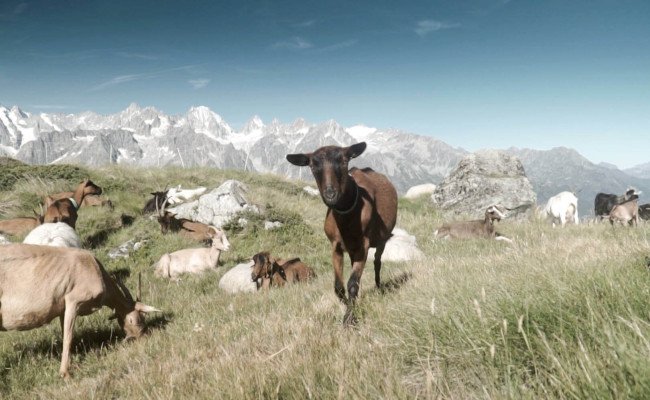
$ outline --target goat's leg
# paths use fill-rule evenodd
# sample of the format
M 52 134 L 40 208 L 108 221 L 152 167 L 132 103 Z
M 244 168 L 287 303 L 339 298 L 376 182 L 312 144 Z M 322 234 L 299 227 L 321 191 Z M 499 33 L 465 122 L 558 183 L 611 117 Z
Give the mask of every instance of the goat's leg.
M 77 304 L 66 301 L 63 324 L 63 348 L 60 369 L 59 373 L 61 377 L 66 379 L 70 377 L 69 371 L 70 361 L 70 349 L 72 341 L 74 325 L 77 313 Z
M 334 242 L 336 243 L 332 243 L 332 260 L 335 277 L 334 285 L 336 294 L 342 302 L 347 304 L 345 289 L 343 278 L 343 251 L 342 247 L 340 243 Z
M 381 259 L 383 252 L 384 252 L 386 243 L 382 243 L 376 247 L 376 250 L 374 258 L 375 279 L 376 287 L 379 288 L 381 287 L 380 270 L 381 272 Z
M 352 269 L 348 283 L 348 293 L 350 302 L 353 306 L 358 295 L 360 285 L 360 281 L 366 262 L 369 244 L 366 240 L 363 247 L 354 251 L 350 251 L 350 256 L 352 263 Z

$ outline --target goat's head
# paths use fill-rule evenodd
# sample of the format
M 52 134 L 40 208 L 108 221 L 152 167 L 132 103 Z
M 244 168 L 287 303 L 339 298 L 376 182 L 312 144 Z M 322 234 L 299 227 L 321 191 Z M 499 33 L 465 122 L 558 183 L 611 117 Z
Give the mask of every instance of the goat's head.
M 83 189 L 84 195 L 101 195 L 102 193 L 102 188 L 93 183 L 91 180 L 87 179 L 80 183 L 80 186 L 84 188 Z
M 334 207 L 342 196 L 345 190 L 349 178 L 348 169 L 348 164 L 350 160 L 362 154 L 366 148 L 366 142 L 361 142 L 348 147 L 328 146 L 322 147 L 312 153 L 300 154 L 290 154 L 286 156 L 287 160 L 294 165 L 299 166 L 309 166 L 315 179 L 324 202 L 330 207 Z
M 120 327 L 126 334 L 125 340 L 139 338 L 146 332 L 145 319 L 145 314 L 153 312 L 162 312 L 159 309 L 145 304 L 140 301 L 141 293 L 141 286 L 140 279 L 139 277 L 138 292 L 138 297 L 134 301 L 128 289 L 120 280 L 116 280 L 116 281 L 129 305 L 125 310 L 115 310 L 114 318 L 116 318 Z
M 230 244 L 224 232 L 221 230 L 211 225 L 208 229 L 208 235 L 212 242 L 212 247 L 222 251 L 228 251 L 230 247 Z
M 255 254 L 252 259 L 254 263 L 251 275 L 252 282 L 256 282 L 260 279 L 268 279 L 271 277 L 273 270 L 273 266 L 275 263 L 275 259 L 271 257 L 269 251 L 266 251 Z
M 500 208 L 498 205 L 492 205 L 487 208 L 487 209 L 485 213 L 485 217 L 490 220 L 490 222 L 496 221 L 500 221 L 501 219 L 506 217 L 505 213 Z

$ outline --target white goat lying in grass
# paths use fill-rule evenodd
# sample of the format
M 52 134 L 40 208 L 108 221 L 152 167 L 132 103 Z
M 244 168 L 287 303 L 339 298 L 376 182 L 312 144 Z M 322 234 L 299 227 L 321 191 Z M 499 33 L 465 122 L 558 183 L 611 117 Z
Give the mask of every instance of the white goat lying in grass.
M 27 235 L 23 241 L 24 244 L 43 245 L 57 247 L 66 247 L 81 248 L 81 241 L 75 230 L 65 222 L 58 222 L 56 223 L 45 223 L 36 227 Z
M 200 187 L 193 189 L 181 189 L 181 185 L 179 185 L 175 188 L 172 188 L 168 190 L 166 199 L 169 205 L 173 205 L 181 203 L 189 200 L 204 193 L 208 189 L 205 187 Z
M 155 274 L 163 277 L 177 279 L 178 275 L 185 273 L 200 273 L 209 269 L 214 269 L 217 267 L 221 251 L 228 251 L 230 245 L 224 232 L 211 227 L 209 231 L 212 240 L 212 244 L 210 248 L 194 248 L 179 250 L 175 252 L 164 254 L 154 266 L 155 270 Z

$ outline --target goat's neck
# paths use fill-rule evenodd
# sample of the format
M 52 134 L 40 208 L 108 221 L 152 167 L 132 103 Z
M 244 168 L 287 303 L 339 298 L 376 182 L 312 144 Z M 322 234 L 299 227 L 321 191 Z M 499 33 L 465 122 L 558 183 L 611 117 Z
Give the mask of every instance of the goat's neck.
M 76 189 L 74 193 L 73 198 L 77 204 L 77 208 L 81 207 L 82 202 L 86 194 L 85 193 L 85 185 L 81 184 L 76 188 Z
M 332 207 L 333 211 L 339 214 L 346 214 L 354 210 L 358 203 L 360 194 L 359 193 L 359 187 L 355 180 L 350 175 L 347 180 L 346 186 L 343 195 L 337 203 L 335 207 Z
M 117 284 L 112 277 L 105 272 L 103 272 L 104 281 L 106 289 L 105 305 L 114 310 L 117 315 L 125 315 L 134 309 L 134 304 L 133 300 L 126 297 L 127 296 Z
M 213 238 L 213 244 L 211 247 L 209 252 L 210 264 L 214 266 L 215 267 L 217 266 L 221 251 L 221 250 L 216 247 L 214 243 L 215 243 Z

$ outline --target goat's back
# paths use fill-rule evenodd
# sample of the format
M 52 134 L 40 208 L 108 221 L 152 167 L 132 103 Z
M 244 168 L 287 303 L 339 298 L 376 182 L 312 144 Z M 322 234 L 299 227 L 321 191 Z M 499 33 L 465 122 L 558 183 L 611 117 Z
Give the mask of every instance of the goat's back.
M 298 259 L 292 259 L 290 260 L 278 260 L 277 263 L 282 266 L 285 273 L 286 278 L 288 282 L 300 282 L 307 281 L 314 278 L 315 276 L 313 269 Z
M 40 223 L 38 219 L 34 217 L 20 217 L 7 220 L 0 220 L 0 234 L 6 234 L 11 235 L 18 236 L 30 231 L 40 225 Z
M 364 189 L 374 204 L 377 220 L 370 222 L 374 225 L 371 227 L 370 246 L 375 247 L 378 242 L 384 242 L 388 240 L 396 223 L 397 213 L 397 192 L 394 186 L 386 176 L 369 168 L 360 169 L 356 168 L 351 168 L 350 174 L 360 188 Z
M 42 245 L 58 247 L 70 247 L 81 248 L 81 241 L 75 230 L 67 224 L 62 222 L 55 223 L 45 223 L 36 227 L 27 235 L 23 241 L 24 244 Z

